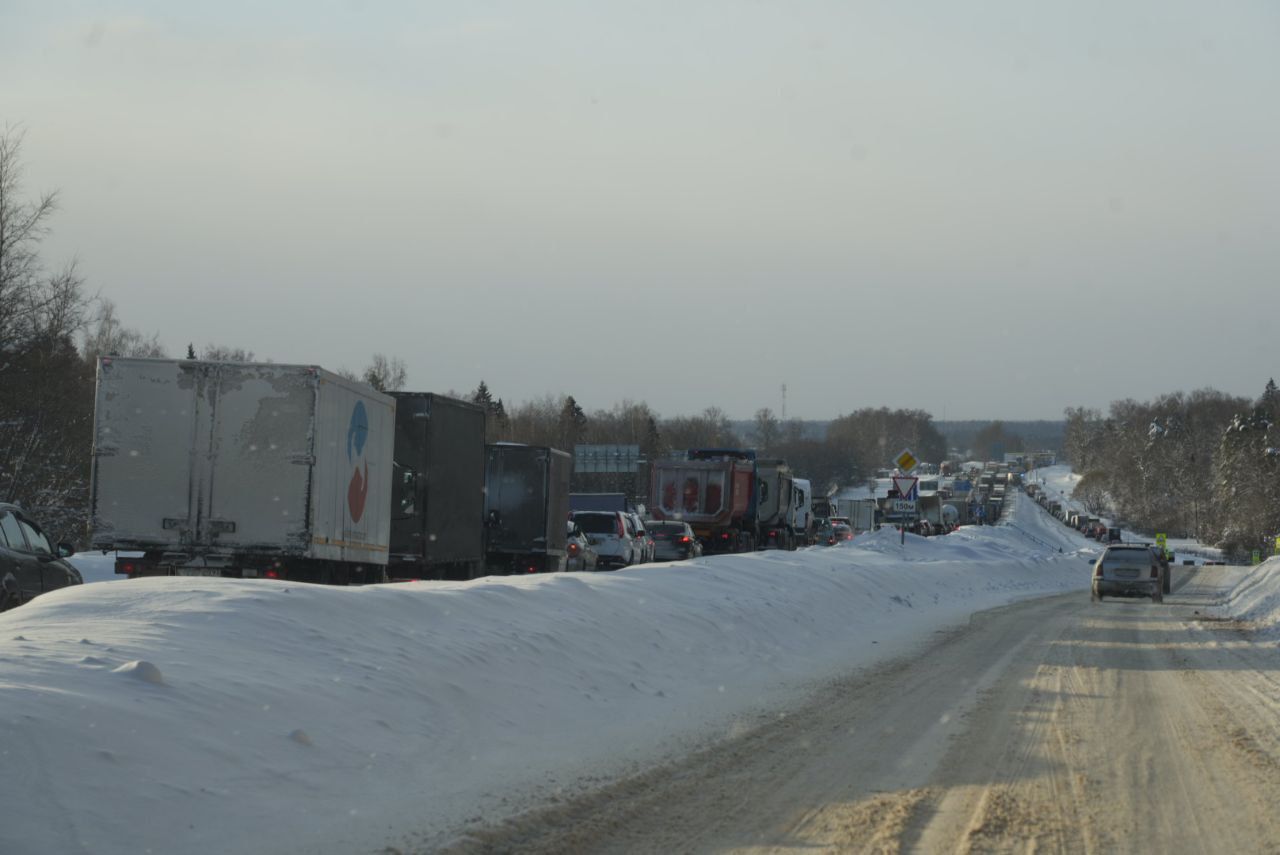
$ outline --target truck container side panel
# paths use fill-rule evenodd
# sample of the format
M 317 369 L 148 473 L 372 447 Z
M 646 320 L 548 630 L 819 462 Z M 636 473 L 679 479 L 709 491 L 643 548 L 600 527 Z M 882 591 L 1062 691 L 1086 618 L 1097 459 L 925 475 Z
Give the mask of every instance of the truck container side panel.
M 193 454 L 192 449 L 201 399 L 197 372 L 181 370 L 180 363 L 106 358 L 99 362 L 96 403 L 90 515 L 94 546 L 113 549 L 117 543 L 136 548 L 177 548 L 194 536 Z
M 426 435 L 425 480 L 423 488 L 426 531 L 424 531 L 426 559 L 430 562 L 479 562 L 483 552 L 482 524 L 484 513 L 484 495 L 482 489 L 485 461 L 484 411 L 437 395 L 431 397 Z
M 488 548 L 492 551 L 524 551 L 534 544 L 543 545 L 546 535 L 546 449 L 511 445 L 489 446 L 486 473 L 486 513 L 497 511 L 499 524 L 490 526 L 488 532 Z
M 310 371 L 293 367 L 222 364 L 210 380 L 216 384 L 208 474 L 204 486 L 208 511 L 202 522 L 208 544 L 240 551 L 279 551 L 285 554 L 304 555 L 308 552 L 307 505 L 316 378 Z
M 573 470 L 573 458 L 568 453 L 553 449 L 550 458 L 550 471 L 547 501 L 547 529 L 546 536 L 548 553 L 564 554 L 567 543 L 567 522 L 570 508 L 569 493 L 571 478 Z
M 310 511 L 312 554 L 314 558 L 362 563 L 385 564 L 388 559 L 394 438 L 394 400 L 357 384 L 350 383 L 327 372 L 319 372 Z

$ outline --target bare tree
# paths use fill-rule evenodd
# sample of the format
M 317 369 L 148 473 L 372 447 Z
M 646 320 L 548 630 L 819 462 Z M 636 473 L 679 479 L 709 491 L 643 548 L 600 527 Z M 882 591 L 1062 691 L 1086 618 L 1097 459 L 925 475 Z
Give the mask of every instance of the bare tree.
M 22 197 L 21 133 L 9 127 L 0 132 L 0 497 L 25 504 L 40 515 L 55 538 L 81 539 L 87 493 L 93 377 L 75 349 L 74 338 L 83 326 L 88 302 L 73 261 L 54 274 L 47 273 L 39 249 L 49 230 L 48 220 L 57 208 L 57 193 L 47 193 L 30 202 Z
M 23 133 L 9 126 L 0 133 L 0 372 L 25 353 L 60 338 L 72 335 L 82 327 L 88 302 L 83 293 L 83 282 L 76 270 L 75 261 L 69 262 L 59 273 L 47 274 L 39 250 L 49 231 L 48 220 L 57 208 L 57 193 L 52 191 L 29 201 L 23 199 L 21 153 Z
M 167 355 L 159 340 L 159 333 L 154 333 L 149 337 L 134 329 L 125 327 L 118 319 L 114 302 L 105 298 L 99 298 L 97 311 L 92 322 L 86 330 L 82 339 L 81 354 L 90 365 L 95 364 L 98 358 L 105 356 L 163 357 Z
M 370 364 L 365 370 L 361 379 L 369 385 L 382 392 L 397 391 L 404 388 L 407 378 L 407 370 L 404 362 L 398 357 L 389 358 L 380 353 L 374 353 Z

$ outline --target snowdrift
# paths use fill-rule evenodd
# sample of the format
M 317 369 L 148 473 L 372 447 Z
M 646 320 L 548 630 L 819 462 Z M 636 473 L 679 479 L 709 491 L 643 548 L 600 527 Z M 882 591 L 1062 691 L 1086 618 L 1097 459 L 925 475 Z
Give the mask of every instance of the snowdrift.
M 1227 601 L 1218 611 L 1221 616 L 1250 623 L 1254 637 L 1269 639 L 1280 639 L 1280 558 L 1271 558 L 1249 571 L 1233 590 Z
M 378 849 L 417 829 L 430 842 L 476 816 L 491 821 L 592 776 L 619 774 L 730 733 L 819 680 L 909 652 L 939 629 L 1019 598 L 1087 588 L 1090 570 L 1079 554 L 1061 549 L 1038 509 L 1023 501 L 1022 526 L 975 528 L 928 540 L 885 530 L 837 547 L 716 557 L 616 572 L 337 589 L 259 580 L 149 579 L 60 590 L 0 617 L 0 719 L 4 724 L 0 797 L 18 810 L 0 825 L 0 852 L 346 852 Z

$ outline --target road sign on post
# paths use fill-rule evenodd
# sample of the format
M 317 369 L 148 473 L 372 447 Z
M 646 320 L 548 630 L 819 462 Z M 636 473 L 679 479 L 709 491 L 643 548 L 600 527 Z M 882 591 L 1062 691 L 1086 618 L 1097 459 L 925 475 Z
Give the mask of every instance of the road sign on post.
M 1164 553 L 1167 542 L 1167 535 L 1164 533 L 1157 533 L 1155 536 L 1156 544 L 1159 546 L 1162 553 Z
M 1275 542 L 1274 555 L 1280 555 L 1280 536 L 1276 536 Z
M 893 476 L 892 481 L 895 489 L 898 493 L 900 499 L 907 500 L 916 500 L 918 497 L 918 478 L 914 477 L 898 476 Z
M 1252 551 L 1252 564 L 1257 565 L 1261 563 L 1262 559 L 1261 554 L 1261 550 L 1256 549 Z
M 917 466 L 919 462 L 910 449 L 904 448 L 894 460 L 896 466 L 905 473 L 909 473 Z

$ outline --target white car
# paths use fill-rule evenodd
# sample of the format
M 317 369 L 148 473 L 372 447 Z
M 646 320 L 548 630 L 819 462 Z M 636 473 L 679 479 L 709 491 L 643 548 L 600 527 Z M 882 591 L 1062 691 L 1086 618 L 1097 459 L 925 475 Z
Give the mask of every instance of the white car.
M 638 563 L 648 563 L 654 560 L 656 552 L 656 542 L 649 532 L 640 516 L 634 513 L 626 514 L 633 524 L 633 535 L 640 548 L 640 558 Z
M 572 514 L 572 520 L 587 537 L 597 556 L 597 569 L 605 569 L 628 566 L 639 562 L 643 557 L 643 549 L 633 534 L 633 526 L 627 516 L 618 511 L 577 511 Z

